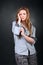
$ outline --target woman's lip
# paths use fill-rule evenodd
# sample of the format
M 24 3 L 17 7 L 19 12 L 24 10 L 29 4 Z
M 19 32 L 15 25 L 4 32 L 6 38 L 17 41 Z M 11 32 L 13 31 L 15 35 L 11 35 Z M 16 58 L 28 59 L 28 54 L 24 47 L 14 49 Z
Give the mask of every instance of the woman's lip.
M 23 16 L 22 19 L 24 18 Z

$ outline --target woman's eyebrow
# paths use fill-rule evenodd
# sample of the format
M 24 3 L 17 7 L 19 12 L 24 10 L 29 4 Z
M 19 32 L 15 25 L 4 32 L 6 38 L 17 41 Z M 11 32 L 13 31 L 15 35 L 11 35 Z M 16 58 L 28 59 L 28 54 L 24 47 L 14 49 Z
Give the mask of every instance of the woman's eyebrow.
M 22 13 L 18 14 L 21 15 L 21 14 Z

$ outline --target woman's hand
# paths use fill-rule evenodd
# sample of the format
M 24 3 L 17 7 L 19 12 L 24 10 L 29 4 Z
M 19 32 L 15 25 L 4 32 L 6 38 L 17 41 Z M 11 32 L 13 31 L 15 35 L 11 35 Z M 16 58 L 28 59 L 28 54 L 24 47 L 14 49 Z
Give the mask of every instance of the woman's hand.
M 24 36 L 24 29 L 22 27 L 21 30 L 20 28 L 21 36 Z
M 18 21 L 22 21 L 21 20 L 19 13 L 18 14 Z
M 20 26 L 21 22 L 20 24 L 21 20 L 19 13 L 18 14 L 18 23 Z

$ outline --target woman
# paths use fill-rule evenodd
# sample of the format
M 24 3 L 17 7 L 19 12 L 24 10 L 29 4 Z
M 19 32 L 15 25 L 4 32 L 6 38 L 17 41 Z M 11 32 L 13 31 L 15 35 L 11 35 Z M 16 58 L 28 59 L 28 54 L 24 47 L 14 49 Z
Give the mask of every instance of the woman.
M 30 20 L 30 13 L 28 8 L 26 7 L 20 7 L 22 8 L 18 9 L 16 17 L 16 22 L 15 20 L 12 24 L 12 30 L 14 37 L 15 49 L 14 48 L 15 52 L 15 58 L 17 65 L 37 65 L 37 59 L 36 56 L 37 58 L 36 54 L 36 50 L 34 45 L 36 41 L 36 36 L 35 35 L 36 29 L 32 24 Z

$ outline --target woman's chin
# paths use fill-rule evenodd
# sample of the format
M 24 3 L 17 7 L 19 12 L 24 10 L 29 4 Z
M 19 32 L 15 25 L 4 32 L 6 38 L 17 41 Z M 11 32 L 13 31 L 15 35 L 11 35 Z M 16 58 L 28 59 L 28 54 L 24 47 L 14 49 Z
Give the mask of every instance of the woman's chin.
M 22 21 L 25 21 L 23 18 Z

